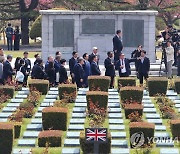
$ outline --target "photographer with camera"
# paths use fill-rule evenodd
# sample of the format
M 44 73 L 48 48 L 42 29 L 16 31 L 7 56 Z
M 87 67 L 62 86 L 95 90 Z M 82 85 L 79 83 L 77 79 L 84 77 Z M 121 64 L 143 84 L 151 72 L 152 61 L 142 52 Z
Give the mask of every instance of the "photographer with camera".
M 172 66 L 174 59 L 174 49 L 172 45 L 171 46 L 171 42 L 169 39 L 167 42 L 167 48 L 166 46 L 165 51 L 167 58 L 167 68 L 168 78 L 172 78 Z

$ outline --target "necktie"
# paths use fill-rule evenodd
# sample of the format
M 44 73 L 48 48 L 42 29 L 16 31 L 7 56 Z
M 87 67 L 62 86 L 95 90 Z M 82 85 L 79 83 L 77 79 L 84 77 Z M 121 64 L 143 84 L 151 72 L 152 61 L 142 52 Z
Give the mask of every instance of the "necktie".
M 122 58 L 122 65 L 124 65 L 123 60 Z

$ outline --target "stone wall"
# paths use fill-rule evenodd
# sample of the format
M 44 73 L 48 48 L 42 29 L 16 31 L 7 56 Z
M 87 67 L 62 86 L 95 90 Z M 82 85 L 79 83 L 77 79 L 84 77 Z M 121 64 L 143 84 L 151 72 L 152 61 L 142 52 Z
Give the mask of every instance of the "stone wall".
M 144 45 L 144 48 L 147 52 L 148 57 L 150 58 L 151 62 L 155 62 L 155 16 L 157 13 L 157 11 L 76 11 L 54 10 L 41 10 L 42 18 L 42 56 L 45 61 L 48 55 L 53 55 L 54 57 L 55 52 L 59 50 L 63 53 L 63 57 L 68 60 L 71 56 L 72 51 L 74 50 L 78 51 L 80 56 L 86 52 L 91 53 L 93 45 L 99 48 L 100 59 L 100 63 L 102 64 L 106 56 L 107 51 L 112 51 L 113 46 L 112 43 L 112 39 L 115 34 L 115 31 L 119 29 L 122 30 L 122 38 L 124 42 L 125 46 L 123 51 L 126 55 L 126 57 L 130 58 L 130 53 L 136 48 L 139 43 Z M 123 30 L 126 31 L 124 34 Z

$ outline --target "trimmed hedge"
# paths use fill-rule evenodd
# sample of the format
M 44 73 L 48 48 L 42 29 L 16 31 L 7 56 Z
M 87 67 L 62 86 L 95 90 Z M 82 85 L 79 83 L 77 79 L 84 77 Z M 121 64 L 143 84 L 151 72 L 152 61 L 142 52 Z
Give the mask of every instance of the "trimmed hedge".
M 15 87 L 14 86 L 10 86 L 4 85 L 6 86 L 0 86 L 0 90 L 2 90 L 4 95 L 7 95 L 11 98 L 13 98 L 15 90 Z M 1 94 L 0 93 L 0 95 L 1 95 Z
M 46 130 L 48 131 L 43 131 L 39 133 L 38 138 L 38 146 L 41 147 L 47 147 L 47 143 L 49 147 L 61 147 L 62 137 L 61 139 L 62 135 L 62 132 L 58 130 Z
M 180 78 L 176 78 L 178 79 L 175 79 L 174 84 L 175 82 L 175 90 L 179 95 L 180 93 Z
M 141 116 L 143 115 L 143 105 L 141 104 L 126 104 L 124 107 L 125 112 L 125 116 L 128 120 L 128 115 L 132 113 L 133 112 L 137 111 L 140 117 Z
M 66 100 L 70 101 L 70 103 L 75 102 L 77 94 L 77 85 L 75 84 L 60 84 L 58 87 L 59 94 L 59 98 L 60 100 L 64 99 L 68 99 Z
M 80 142 L 80 146 L 84 154 L 90 154 L 94 153 L 94 143 L 90 142 L 92 143 L 87 142 L 85 137 L 85 133 L 86 132 L 82 131 L 80 133 L 80 140 L 79 138 Z M 111 153 L 111 137 L 110 133 L 108 133 L 107 138 L 107 142 L 103 143 L 104 142 L 100 143 L 99 144 L 99 153 L 102 154 L 107 154 Z
M 135 137 L 138 137 L 140 139 L 144 139 L 144 143 L 139 147 L 143 147 L 145 145 L 150 144 L 148 138 L 154 137 L 154 135 L 155 125 L 151 123 L 145 122 L 131 122 L 129 125 L 129 129 L 131 140 L 130 144 L 132 148 L 135 147 L 136 147 L 136 145 L 140 142 L 136 143 L 137 142 L 136 140 L 137 138 Z M 153 141 L 152 139 L 151 141 Z
M 10 123 L 0 123 L 0 154 L 11 154 L 12 150 L 14 135 L 14 125 Z
M 88 79 L 89 90 L 92 91 L 104 91 L 108 92 L 108 91 L 110 84 L 110 80 L 111 80 L 109 76 L 89 76 Z
M 98 105 L 98 107 L 103 108 L 106 110 L 107 109 L 108 99 L 108 92 L 94 91 L 89 91 L 86 93 L 87 105 L 88 111 L 90 108 L 90 103 L 92 103 L 96 105 Z
M 149 96 L 154 96 L 158 94 L 162 94 L 166 95 L 168 84 L 168 79 L 165 77 L 150 77 L 152 78 L 148 78 L 148 86 Z
M 144 88 L 140 87 L 126 86 L 127 87 L 122 87 L 120 90 L 120 94 L 122 103 L 126 102 L 127 101 L 132 101 L 141 103 L 142 101 L 143 96 L 143 92 Z
M 68 110 L 67 108 L 53 107 L 47 107 L 42 110 L 42 121 L 43 129 L 46 130 L 50 130 L 48 129 L 55 130 L 61 130 L 66 131 L 67 129 L 67 118 Z
M 15 122 L 13 123 L 14 127 L 14 138 L 16 139 L 20 137 L 21 129 L 21 127 L 22 123 L 20 122 Z
M 29 80 L 28 84 L 30 89 L 36 88 L 35 89 L 42 93 L 42 95 L 46 95 L 49 89 L 49 81 L 47 80 L 34 79 L 30 79 L 32 80 Z
M 176 119 L 178 120 L 170 120 L 170 126 L 173 138 L 176 138 L 177 137 L 179 141 L 180 139 L 180 119 Z
M 127 86 L 136 86 L 136 78 L 134 77 L 119 77 L 117 80 L 118 86 L 118 90 L 119 92 L 121 88 Z

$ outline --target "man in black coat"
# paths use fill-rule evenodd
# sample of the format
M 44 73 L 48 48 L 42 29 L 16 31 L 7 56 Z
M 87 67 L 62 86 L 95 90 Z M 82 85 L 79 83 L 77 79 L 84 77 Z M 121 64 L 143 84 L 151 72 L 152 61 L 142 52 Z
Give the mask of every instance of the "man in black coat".
M 97 55 L 94 55 L 93 58 L 93 60 L 91 64 L 91 75 L 101 75 L 101 72 L 97 63 L 98 59 Z
M 119 72 L 119 76 L 122 77 L 129 77 L 130 74 L 131 76 L 131 71 L 130 64 L 131 62 L 135 62 L 137 60 L 135 59 L 128 59 L 124 57 L 126 56 L 122 53 L 120 56 L 120 57 L 116 64 L 116 70 L 120 71 Z
M 46 78 L 46 74 L 44 70 L 43 69 L 43 61 L 40 57 L 37 61 L 37 64 L 34 65 L 32 71 L 31 75 L 32 79 L 45 79 Z
M 143 78 L 145 78 L 145 81 L 148 77 L 148 76 L 150 68 L 150 62 L 149 58 L 146 57 L 146 51 L 142 50 L 141 55 L 141 56 L 137 61 L 137 66 L 136 70 L 139 76 L 140 84 L 143 84 Z
M 112 53 L 111 51 L 107 53 L 107 57 L 108 56 L 105 60 L 104 63 L 105 69 L 106 67 L 105 76 L 110 76 L 111 78 L 110 88 L 113 88 L 115 74 L 115 70 L 113 60 L 112 61 L 113 55 L 113 51 Z
M 119 59 L 119 55 L 121 54 L 123 47 L 121 39 L 121 30 L 117 30 L 116 33 L 116 34 L 113 39 L 113 44 L 114 58 L 114 62 L 116 63 Z
M 74 74 L 74 67 L 77 63 L 78 54 L 75 50 L 72 54 L 72 58 L 69 60 L 69 64 L 70 74 L 72 79 L 72 83 L 76 82 L 75 81 Z
M 75 80 L 78 88 L 82 88 L 83 86 L 84 71 L 83 69 L 84 59 L 80 57 L 79 59 L 78 57 L 78 63 L 74 66 L 74 70 Z
M 8 80 L 9 82 L 12 81 L 12 76 L 15 75 L 15 71 L 14 73 L 10 63 L 12 61 L 12 57 L 13 56 L 9 55 L 8 54 L 7 59 L 4 64 L 3 67 L 3 79 L 5 84 Z
M 97 65 L 99 62 L 100 57 L 98 53 L 98 48 L 97 47 L 93 47 L 93 49 L 92 54 L 89 55 L 89 59 L 90 65 L 92 63 L 94 55 L 95 56 L 96 55 L 98 59 L 97 60 Z
M 59 72 L 60 74 L 60 84 L 63 83 L 65 84 L 69 82 L 68 81 L 67 71 L 65 67 L 66 63 L 66 60 L 65 59 L 61 59 L 60 62 L 61 64 Z
M 23 55 L 24 55 L 24 58 L 23 58 L 25 62 L 25 66 L 24 67 L 26 71 L 26 75 L 24 77 L 24 83 L 23 81 L 24 85 L 27 85 L 28 76 L 29 76 L 31 69 L 31 62 L 28 58 L 28 53 L 26 50 Z

